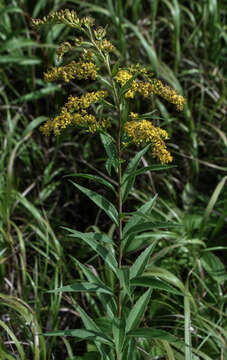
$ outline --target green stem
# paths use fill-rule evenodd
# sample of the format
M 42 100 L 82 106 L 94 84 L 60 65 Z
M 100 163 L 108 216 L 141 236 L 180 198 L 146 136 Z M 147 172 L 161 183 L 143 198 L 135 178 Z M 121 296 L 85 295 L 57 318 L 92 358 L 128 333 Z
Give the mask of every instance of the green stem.
M 117 109 L 118 117 L 117 141 L 117 145 L 118 165 L 118 209 L 119 217 L 122 213 L 122 176 L 121 155 L 121 141 L 122 123 L 121 114 L 120 103 L 115 84 L 113 79 L 111 70 L 110 67 L 109 58 L 107 55 L 106 59 L 106 63 L 108 72 L 113 90 Z M 122 256 L 122 220 L 120 216 L 119 218 L 118 232 L 119 242 L 118 268 L 120 269 L 121 268 Z M 120 297 L 121 291 L 122 285 L 121 287 L 121 283 L 119 280 L 118 299 L 118 318 L 122 317 L 121 316 L 121 306 Z

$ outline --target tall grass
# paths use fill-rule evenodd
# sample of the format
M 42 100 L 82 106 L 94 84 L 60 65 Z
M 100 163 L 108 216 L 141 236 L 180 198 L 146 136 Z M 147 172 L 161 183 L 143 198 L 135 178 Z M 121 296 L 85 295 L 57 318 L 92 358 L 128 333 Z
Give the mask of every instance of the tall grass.
M 113 234 L 114 229 L 105 227 L 94 207 L 87 204 L 82 196 L 76 195 L 63 176 L 72 173 L 93 171 L 97 176 L 104 166 L 103 154 L 97 140 L 81 134 L 65 132 L 59 139 L 46 140 L 40 135 L 38 127 L 49 116 L 57 112 L 69 88 L 58 85 L 46 85 L 43 80 L 43 71 L 56 61 L 55 54 L 57 45 L 71 35 L 64 26 L 58 25 L 40 35 L 31 28 L 30 17 L 42 17 L 51 11 L 67 7 L 95 17 L 98 24 L 103 25 L 108 23 L 108 32 L 112 34 L 112 41 L 119 50 L 120 63 L 147 63 L 156 76 L 164 80 L 186 96 L 187 104 L 183 114 L 177 116 L 169 106 L 157 99 L 153 99 L 154 104 L 135 102 L 135 111 L 150 112 L 155 103 L 158 109 L 157 116 L 171 135 L 170 145 L 177 167 L 165 174 L 148 172 L 135 182 L 127 207 L 135 209 L 158 192 L 159 200 L 152 214 L 155 221 L 173 220 L 182 226 L 170 231 L 156 231 L 143 236 L 138 235 L 126 250 L 133 260 L 138 248 L 142 248 L 152 240 L 159 239 L 157 250 L 151 258 L 146 272 L 180 289 L 186 286 L 187 290 L 184 299 L 156 290 L 147 315 L 147 321 L 159 328 L 186 339 L 184 346 L 170 344 L 165 341 L 144 339 L 138 346 L 146 350 L 140 359 L 226 359 L 225 271 L 223 267 L 227 224 L 226 219 L 227 204 L 226 195 L 227 148 L 226 127 L 226 82 L 224 70 L 226 39 L 226 30 L 224 22 L 225 5 L 223 1 L 207 0 L 202 2 L 169 0 L 157 1 L 78 1 L 56 1 L 0 0 L 0 108 L 1 116 L 0 139 L 1 145 L 0 168 L 0 276 L 1 280 L 0 299 L 0 359 L 92 359 L 96 350 L 90 343 L 81 342 L 62 337 L 48 338 L 41 335 L 45 332 L 81 326 L 81 318 L 73 304 L 75 299 L 84 304 L 88 312 L 98 316 L 103 324 L 106 320 L 91 296 L 68 296 L 47 292 L 72 281 L 75 276 L 84 277 L 75 258 L 95 271 L 95 266 L 111 284 L 113 280 L 102 262 L 92 261 L 90 250 L 81 244 L 66 237 L 60 225 L 71 226 L 83 231 L 91 228 Z M 145 165 L 148 159 L 147 154 L 142 160 Z M 71 83 L 72 88 L 79 85 Z

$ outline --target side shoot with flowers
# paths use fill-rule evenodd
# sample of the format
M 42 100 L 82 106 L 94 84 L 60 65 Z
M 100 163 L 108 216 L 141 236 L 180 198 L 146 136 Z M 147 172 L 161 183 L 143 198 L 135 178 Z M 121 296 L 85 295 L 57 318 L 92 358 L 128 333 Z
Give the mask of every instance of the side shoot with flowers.
M 115 177 L 117 186 L 107 182 L 106 178 L 85 174 L 81 175 L 102 183 L 112 190 L 116 197 L 115 203 L 110 202 L 107 198 L 74 182 L 71 183 L 106 213 L 116 227 L 113 240 L 103 233 L 93 232 L 84 233 L 68 228 L 69 236 L 83 240 L 102 259 L 112 274 L 113 282 L 112 286 L 102 280 L 98 273 L 94 274 L 88 267 L 76 260 L 87 281 L 79 281 L 52 291 L 63 292 L 67 291 L 86 292 L 93 294 L 102 313 L 109 321 L 112 327 L 108 333 L 89 316 L 77 302 L 73 301 L 84 325 L 84 329 L 61 330 L 46 334 L 50 336 L 68 335 L 94 342 L 101 359 L 110 360 L 126 360 L 141 359 L 144 350 L 139 338 L 160 339 L 169 343 L 174 342 L 182 344 L 180 340 L 163 330 L 155 329 L 148 325 L 143 328 L 141 324 L 150 301 L 153 288 L 179 293 L 158 278 L 147 276 L 145 272 L 148 261 L 155 248 L 157 241 L 153 241 L 140 254 L 129 267 L 127 260 L 127 244 L 133 241 L 134 236 L 159 228 L 168 228 L 176 225 L 171 223 L 154 223 L 148 218 L 156 200 L 156 196 L 142 206 L 137 211 L 125 214 L 123 206 L 131 190 L 137 175 L 147 171 L 147 167 L 137 170 L 141 157 L 150 149 L 156 163 L 150 166 L 150 170 L 168 169 L 173 159 L 167 148 L 165 141 L 169 138 L 167 132 L 152 123 L 152 112 L 143 115 L 131 111 L 136 97 L 151 99 L 155 94 L 175 105 L 177 110 L 182 110 L 186 100 L 172 88 L 153 76 L 147 68 L 138 64 L 120 67 L 117 57 L 118 51 L 106 37 L 106 30 L 100 27 L 96 28 L 93 19 L 89 17 L 79 18 L 75 11 L 63 10 L 51 14 L 41 19 L 33 19 L 33 26 L 38 29 L 48 24 L 65 24 L 75 30 L 75 39 L 60 44 L 57 53 L 59 62 L 63 60 L 65 53 L 74 52 L 76 59 L 67 64 L 49 69 L 44 75 L 46 81 L 96 81 L 96 86 L 99 90 L 70 95 L 58 114 L 42 125 L 41 130 L 43 134 L 48 135 L 52 133 L 57 136 L 68 127 L 75 127 L 90 133 L 99 133 L 106 153 L 106 169 L 109 176 Z M 124 153 L 131 144 L 136 144 L 139 148 L 134 158 L 127 164 Z M 94 104 L 102 104 L 102 111 L 98 112 Z M 141 288 L 145 289 L 141 296 Z

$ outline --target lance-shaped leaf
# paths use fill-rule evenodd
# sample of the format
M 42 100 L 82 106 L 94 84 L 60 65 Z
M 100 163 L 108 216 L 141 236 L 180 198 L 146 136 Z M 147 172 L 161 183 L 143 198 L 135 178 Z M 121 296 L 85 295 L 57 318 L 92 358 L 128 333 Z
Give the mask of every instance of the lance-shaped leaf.
M 227 274 L 225 268 L 225 267 L 219 258 L 211 252 L 206 252 L 200 259 L 201 262 L 204 268 L 213 279 L 216 280 L 219 284 L 223 284 L 227 278 Z
M 134 339 L 133 338 L 129 340 L 129 345 L 128 349 L 127 360 L 136 360 L 137 357 L 136 352 L 136 343 Z
M 117 310 L 117 307 L 113 294 L 111 296 L 107 294 L 103 293 L 97 293 L 97 295 L 103 305 L 106 310 L 107 314 L 110 318 L 114 318 L 115 315 Z M 105 286 L 105 285 L 98 276 L 95 275 L 88 267 L 81 263 L 76 259 L 73 258 L 73 262 L 74 260 L 78 266 L 79 264 L 79 266 L 88 280 L 89 281 L 92 283 L 96 283 L 102 285 L 100 286 Z
M 48 291 L 49 292 L 55 293 L 56 292 L 88 292 L 103 293 L 108 294 L 113 296 L 114 295 L 112 291 L 109 287 L 99 284 L 87 282 L 79 282 L 68 285 L 52 290 Z
M 150 166 L 144 167 L 133 172 L 132 172 L 126 176 L 125 180 L 127 180 L 129 176 L 135 175 L 133 176 L 137 177 L 135 176 L 140 175 L 146 173 L 148 171 L 159 171 L 168 170 L 166 169 L 177 167 L 174 165 L 152 165 Z
M 122 202 L 124 203 L 127 198 L 130 191 L 134 184 L 135 178 L 136 177 L 135 172 L 140 161 L 143 155 L 146 153 L 150 146 L 150 144 L 148 145 L 138 153 L 135 156 L 129 163 L 126 169 L 122 178 Z
M 149 288 L 162 290 L 178 295 L 184 295 L 184 294 L 176 290 L 170 285 L 167 283 L 163 281 L 150 276 L 140 276 L 132 279 L 131 280 L 131 285 L 134 286 L 149 287 Z
M 96 241 L 97 237 L 99 239 L 102 234 L 90 232 L 91 233 L 84 233 L 70 229 L 70 228 L 63 227 L 63 228 L 71 233 L 70 236 L 73 237 L 81 239 L 86 243 L 99 255 L 103 258 L 103 259 L 110 267 L 116 274 L 117 272 L 118 265 L 113 253 Z
M 102 196 L 95 192 L 79 185 L 71 181 L 72 184 L 82 192 L 86 195 L 99 207 L 103 210 L 105 211 L 105 212 L 111 219 L 117 226 L 118 224 L 118 213 L 116 209 L 112 203 L 108 200 Z
M 142 214 L 145 216 L 149 215 L 148 214 L 152 209 L 154 205 L 157 198 L 157 195 L 155 195 L 155 196 L 144 204 L 134 212 L 127 223 L 124 227 L 123 232 L 123 237 L 125 237 L 125 235 L 131 227 L 141 222 L 141 221 L 143 222 L 144 220 L 141 215 Z
M 138 256 L 136 260 L 133 264 L 130 269 L 130 279 L 134 278 L 137 276 L 142 275 L 149 259 L 157 244 L 158 240 L 159 239 L 157 239 Z
M 129 268 L 124 267 L 126 268 L 122 268 L 118 269 L 118 277 L 121 283 L 123 289 L 129 297 L 130 299 L 131 297 L 130 289 L 130 285 Z
M 148 302 L 149 302 L 152 291 L 152 289 L 148 289 L 137 301 L 131 310 L 126 321 L 126 331 L 127 333 L 131 330 L 138 327 L 140 323 L 141 322 L 147 307 Z
M 160 339 L 165 340 L 169 342 L 178 342 L 182 343 L 182 341 L 181 341 L 173 335 L 163 330 L 156 329 L 152 328 L 142 328 L 138 329 L 135 329 L 128 332 L 127 335 L 128 336 L 138 337 L 152 339 L 152 338 L 156 339 Z
M 113 321 L 112 325 L 113 335 L 115 346 L 118 358 L 120 359 L 120 355 L 122 354 L 122 349 L 124 344 L 125 338 L 125 319 L 121 318 L 122 319 L 116 318 Z
M 79 313 L 82 321 L 87 330 L 90 330 L 96 332 L 105 334 L 105 331 L 95 323 L 93 319 L 87 314 L 73 298 L 72 300 L 77 312 Z M 108 340 L 105 342 L 103 341 L 98 338 L 93 340 L 98 348 L 102 347 L 101 346 L 100 342 L 103 343 L 113 346 L 112 340 L 109 336 L 105 335 L 105 340 Z
M 101 331 L 99 332 L 91 330 L 81 329 L 69 329 L 65 330 L 61 330 L 45 333 L 42 335 L 49 336 L 66 336 L 77 337 L 83 339 L 90 340 L 96 342 L 100 342 L 105 344 L 112 345 L 112 344 L 107 336 L 102 332 Z
M 155 228 L 171 228 L 183 226 L 181 224 L 168 222 L 153 222 L 147 221 L 149 222 L 143 222 L 143 223 L 132 226 L 125 234 L 125 238 L 126 237 L 132 234 L 137 234 L 142 232 L 149 231 Z
M 101 140 L 104 146 L 106 153 L 108 157 L 106 164 L 106 168 L 109 175 L 111 174 L 111 168 L 112 166 L 114 167 L 116 174 L 118 171 L 118 158 L 116 146 L 114 139 L 108 134 L 100 134 Z
M 106 180 L 99 176 L 93 175 L 94 174 L 80 173 L 74 173 L 66 176 L 64 177 L 79 177 L 88 179 L 106 186 L 106 187 L 110 189 L 116 194 L 116 190 L 112 184 Z
M 124 235 L 127 234 L 131 227 L 136 226 L 134 225 L 142 223 L 144 222 L 144 218 L 141 215 L 141 214 L 145 216 L 144 217 L 148 216 L 149 213 L 152 209 L 154 205 L 157 198 L 157 195 L 150 200 L 139 208 L 131 217 L 127 223 L 124 227 L 123 232 L 123 253 L 126 247 L 126 253 L 127 251 L 127 244 L 131 242 L 134 238 L 135 237 L 134 235 L 128 236 Z
M 101 331 L 101 330 L 97 324 L 94 321 L 80 306 L 74 299 L 72 299 L 74 306 L 79 314 L 83 323 L 87 330 L 97 331 L 97 332 Z

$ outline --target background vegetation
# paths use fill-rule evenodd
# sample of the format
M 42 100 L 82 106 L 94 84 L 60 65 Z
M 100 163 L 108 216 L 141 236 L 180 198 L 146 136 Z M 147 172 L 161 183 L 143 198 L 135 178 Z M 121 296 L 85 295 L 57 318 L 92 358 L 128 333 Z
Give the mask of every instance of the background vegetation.
M 39 131 L 39 125 L 50 115 L 56 114 L 69 92 L 81 90 L 81 84 L 73 82 L 68 85 L 43 83 L 43 71 L 57 62 L 55 52 L 58 44 L 72 35 L 64 25 L 57 25 L 47 29 L 40 35 L 31 28 L 30 17 L 42 17 L 51 11 L 66 8 L 75 9 L 80 15 L 89 14 L 95 17 L 97 25 L 106 26 L 112 41 L 119 51 L 120 64 L 142 63 L 149 66 L 157 77 L 168 83 L 188 99 L 183 113 L 177 114 L 172 107 L 156 98 L 150 103 L 135 103 L 135 111 L 146 112 L 156 109 L 157 119 L 171 136 L 169 147 L 177 167 L 162 173 L 146 173 L 136 182 L 127 204 L 129 210 L 135 209 L 158 192 L 158 200 L 152 214 L 156 220 L 173 220 L 183 225 L 177 229 L 150 233 L 148 238 L 137 236 L 128 251 L 133 259 L 139 250 L 155 239 L 160 239 L 153 258 L 150 271 L 171 284 L 180 288 L 183 282 L 192 296 L 191 301 L 182 302 L 182 297 L 163 291 L 155 290 L 146 320 L 158 328 L 167 330 L 180 338 L 191 337 L 193 359 L 226 359 L 226 295 L 224 285 L 226 277 L 224 265 L 225 259 L 227 224 L 227 189 L 225 185 L 227 177 L 226 96 L 226 81 L 224 69 L 227 42 L 224 1 L 209 0 L 199 1 L 174 0 L 94 1 L 0 0 L 0 110 L 1 114 L 0 137 L 1 146 L 0 167 L 0 338 L 0 359 L 42 359 L 93 359 L 95 349 L 88 343 L 65 337 L 46 338 L 36 335 L 46 331 L 80 327 L 81 320 L 73 305 L 73 297 L 91 314 L 99 316 L 99 321 L 105 324 L 105 319 L 91 297 L 80 294 L 63 296 L 48 291 L 65 284 L 82 275 L 74 259 L 98 269 L 107 277 L 106 268 L 96 259 L 91 259 L 91 250 L 75 240 L 69 239 L 60 226 L 67 226 L 82 231 L 93 229 L 108 232 L 111 237 L 114 231 L 103 214 L 81 194 L 76 191 L 63 175 L 78 172 L 91 172 L 95 174 L 104 171 L 103 153 L 98 136 L 91 136 L 75 130 L 66 131 L 58 138 L 44 138 Z M 167 342 L 160 344 L 146 339 L 146 354 L 141 354 L 141 359 L 184 359 L 186 355 L 177 347 L 170 348 Z M 144 165 L 150 162 L 149 152 L 142 160 Z M 127 153 L 130 159 L 135 152 L 136 148 Z M 90 188 L 99 189 L 93 183 Z

